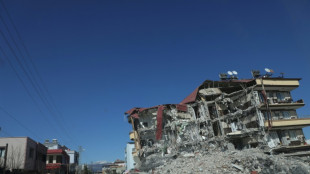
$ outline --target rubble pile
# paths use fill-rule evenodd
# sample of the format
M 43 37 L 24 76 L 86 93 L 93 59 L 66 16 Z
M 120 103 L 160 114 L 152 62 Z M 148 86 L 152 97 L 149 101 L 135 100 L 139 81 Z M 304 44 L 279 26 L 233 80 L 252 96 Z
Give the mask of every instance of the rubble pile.
M 220 149 L 215 149 L 208 151 L 197 151 L 192 153 L 188 153 L 184 152 L 179 154 L 176 159 L 172 158 L 167 160 L 164 164 L 154 169 L 149 171 L 148 173 L 156 174 L 171 173 L 171 174 L 178 173 L 186 174 L 207 173 L 218 173 L 222 174 L 241 173 L 248 173 L 256 174 L 254 173 L 265 174 L 275 173 L 280 174 L 306 174 L 310 173 L 310 169 L 309 165 L 302 160 L 297 158 L 289 157 L 283 157 L 280 155 L 270 155 L 264 154 L 262 150 L 257 148 L 251 148 L 253 149 L 235 150 L 228 150 L 224 151 Z

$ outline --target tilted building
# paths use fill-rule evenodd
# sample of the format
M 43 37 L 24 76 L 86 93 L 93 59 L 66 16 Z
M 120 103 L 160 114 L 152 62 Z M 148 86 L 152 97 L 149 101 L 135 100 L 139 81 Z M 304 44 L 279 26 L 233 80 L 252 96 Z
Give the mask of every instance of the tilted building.
M 138 168 L 148 166 L 152 167 L 157 165 L 155 159 L 166 156 L 172 156 L 177 153 L 192 148 L 199 148 L 205 143 L 214 143 L 224 148 L 234 148 L 239 149 L 255 147 L 265 148 L 266 152 L 275 154 L 284 153 L 289 156 L 291 155 L 302 156 L 310 156 L 310 145 L 307 144 L 302 128 L 310 125 L 310 118 L 302 118 L 297 115 L 296 110 L 305 105 L 303 100 L 292 100 L 291 91 L 299 87 L 300 78 L 285 78 L 281 77 L 273 78 L 269 76 L 257 76 L 257 78 L 241 80 L 235 79 L 226 79 L 218 81 L 206 80 L 179 104 L 170 104 L 160 105 L 149 108 L 133 108 L 125 113 L 133 129 L 129 136 L 135 143 L 136 152 L 133 152 L 134 158 Z

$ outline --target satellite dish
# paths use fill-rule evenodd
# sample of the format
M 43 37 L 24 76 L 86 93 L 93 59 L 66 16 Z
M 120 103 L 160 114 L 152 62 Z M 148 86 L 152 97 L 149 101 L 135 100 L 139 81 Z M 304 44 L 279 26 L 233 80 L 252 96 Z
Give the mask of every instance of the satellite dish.
M 230 71 L 226 72 L 230 75 L 233 75 L 233 72 Z
M 239 74 L 235 71 L 233 71 L 231 72 L 235 75 Z
M 266 68 L 265 67 L 265 71 L 268 73 L 272 72 L 271 71 L 270 69 Z
M 227 74 L 223 73 L 220 73 L 219 76 L 221 80 L 227 80 Z
M 260 71 L 258 70 L 253 70 L 251 71 L 253 78 L 257 78 L 260 77 Z

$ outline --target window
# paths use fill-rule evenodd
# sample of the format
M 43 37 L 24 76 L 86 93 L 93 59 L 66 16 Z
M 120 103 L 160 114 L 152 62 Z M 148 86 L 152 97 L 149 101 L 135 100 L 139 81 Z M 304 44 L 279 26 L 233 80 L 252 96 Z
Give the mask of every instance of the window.
M 273 98 L 274 97 L 274 93 L 273 92 L 269 92 L 267 93 L 269 98 Z
M 147 122 L 143 122 L 143 126 L 146 127 L 148 127 L 148 123 Z
M 263 112 L 265 120 L 268 120 L 268 114 L 265 110 L 265 112 Z
M 283 114 L 284 119 L 291 119 L 291 116 L 289 111 L 284 111 L 282 112 Z
M 276 95 L 277 95 L 277 99 L 278 101 L 282 101 L 284 98 L 283 94 L 281 92 L 277 92 Z
M 289 136 L 291 141 L 299 140 L 297 138 L 296 131 L 294 130 L 289 130 Z
M 53 156 L 49 156 L 49 162 L 47 163 L 53 163 Z
M 275 120 L 278 120 L 280 116 L 280 113 L 276 111 L 275 113 L 274 111 L 274 114 Z
M 259 96 L 260 102 L 264 102 L 265 100 L 263 95 L 262 92 L 257 93 L 259 94 Z
M 56 163 L 62 163 L 62 156 L 60 155 L 59 154 L 56 158 Z
M 1 158 L 5 156 L 5 147 L 0 147 L 0 158 Z
M 34 154 L 34 150 L 35 149 L 31 148 L 29 150 L 29 158 L 33 158 Z

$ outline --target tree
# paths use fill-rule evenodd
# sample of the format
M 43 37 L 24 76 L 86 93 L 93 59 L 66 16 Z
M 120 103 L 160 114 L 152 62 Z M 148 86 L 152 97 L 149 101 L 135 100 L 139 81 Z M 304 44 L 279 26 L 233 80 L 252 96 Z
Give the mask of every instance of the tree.
M 11 169 L 21 169 L 23 164 L 23 159 L 25 154 L 21 151 L 21 148 L 15 147 L 14 148 L 11 144 L 11 148 L 10 152 L 7 157 L 7 166 Z
M 87 165 L 85 164 L 84 163 L 84 167 L 82 173 L 83 174 L 91 174 L 91 171 L 89 170 Z

